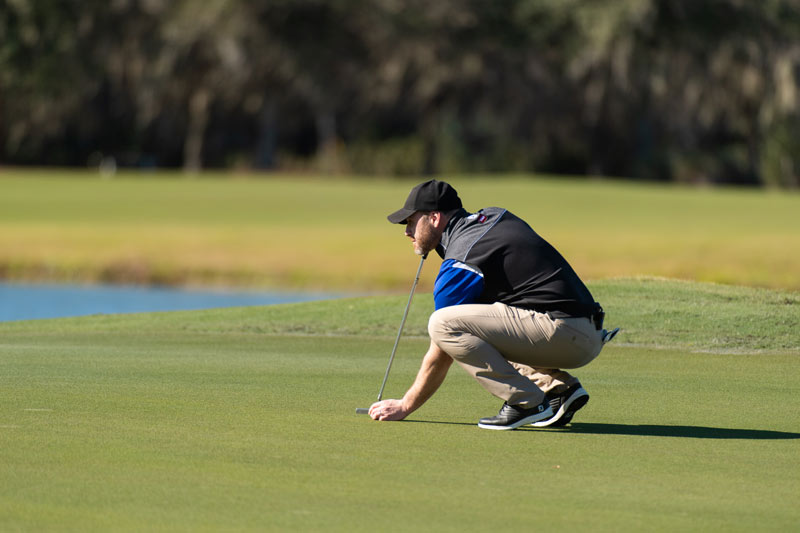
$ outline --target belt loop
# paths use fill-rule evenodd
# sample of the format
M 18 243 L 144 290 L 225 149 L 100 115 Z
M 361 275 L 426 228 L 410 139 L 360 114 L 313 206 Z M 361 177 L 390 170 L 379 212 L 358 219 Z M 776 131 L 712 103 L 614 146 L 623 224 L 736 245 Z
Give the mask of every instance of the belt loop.
M 604 321 L 605 313 L 602 307 L 596 302 L 596 307 L 591 317 L 591 321 L 594 323 L 595 327 L 598 331 L 602 330 Z

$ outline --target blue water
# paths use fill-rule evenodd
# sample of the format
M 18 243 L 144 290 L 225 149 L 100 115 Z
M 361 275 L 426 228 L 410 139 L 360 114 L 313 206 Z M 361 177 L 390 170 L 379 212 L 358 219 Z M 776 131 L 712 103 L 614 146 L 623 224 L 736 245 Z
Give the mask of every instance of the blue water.
M 227 307 L 266 305 L 327 299 L 343 296 L 333 294 L 296 292 L 264 292 L 189 290 L 166 288 L 96 285 L 89 286 L 42 284 L 22 284 L 0 283 L 0 321 L 7 321 L 81 316 L 86 315 L 205 309 Z

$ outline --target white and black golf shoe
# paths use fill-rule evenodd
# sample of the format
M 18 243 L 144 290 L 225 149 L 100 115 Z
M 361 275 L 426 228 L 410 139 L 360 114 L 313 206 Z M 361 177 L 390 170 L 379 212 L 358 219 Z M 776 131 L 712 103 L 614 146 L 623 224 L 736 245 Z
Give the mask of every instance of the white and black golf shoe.
M 546 393 L 545 398 L 554 414 L 553 417 L 530 424 L 536 427 L 557 427 L 564 426 L 570 422 L 576 411 L 585 406 L 589 399 L 589 393 L 582 387 L 580 383 L 576 383 L 560 394 L 554 394 Z
M 504 403 L 498 414 L 493 417 L 481 418 L 477 426 L 484 429 L 501 430 L 512 430 L 524 425 L 529 424 L 552 417 L 553 412 L 549 403 L 546 398 L 543 403 L 532 408 L 525 409 L 519 406 L 509 405 L 508 403 Z

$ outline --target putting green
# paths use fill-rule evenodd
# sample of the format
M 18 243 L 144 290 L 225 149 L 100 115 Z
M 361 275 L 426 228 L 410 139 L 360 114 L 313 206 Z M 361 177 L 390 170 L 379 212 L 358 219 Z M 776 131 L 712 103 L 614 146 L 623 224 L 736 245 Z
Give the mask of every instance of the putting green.
M 787 321 L 798 321 L 797 305 L 784 302 L 793 294 L 727 288 L 724 299 L 715 285 L 631 280 L 590 287 L 613 305 L 619 325 L 636 332 L 635 344 L 622 333 L 593 363 L 577 373 L 593 398 L 569 428 L 499 432 L 478 430 L 475 420 L 498 410 L 499 404 L 458 368 L 453 369 L 438 394 L 405 422 L 379 423 L 353 413 L 377 395 L 402 308 L 401 298 L 389 297 L 257 308 L 70 319 L 0 324 L 0 450 L 0 529 L 5 530 L 370 530 L 478 531 L 499 529 L 684 530 L 790 530 L 800 522 L 797 495 L 800 490 L 800 416 L 796 407 L 800 366 L 798 334 L 766 349 L 759 311 L 779 301 Z M 422 335 L 429 296 L 421 295 L 414 305 L 386 390 L 386 397 L 401 395 L 413 379 L 427 342 Z M 657 297 L 664 307 L 686 305 L 693 297 L 702 312 L 682 320 L 671 316 L 670 327 L 681 332 L 679 346 L 670 347 L 652 332 L 665 328 L 634 309 Z M 711 325 L 726 314 L 732 300 L 740 310 L 738 334 L 720 340 Z M 627 302 L 626 312 L 617 308 L 616 300 Z

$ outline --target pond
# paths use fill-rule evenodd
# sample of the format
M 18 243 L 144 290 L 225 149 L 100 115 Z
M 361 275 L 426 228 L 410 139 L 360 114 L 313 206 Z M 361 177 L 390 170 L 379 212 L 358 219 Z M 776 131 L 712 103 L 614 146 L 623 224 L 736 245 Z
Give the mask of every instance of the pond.
M 0 283 L 0 321 L 7 321 L 81 316 L 85 315 L 208 309 L 213 308 L 264 305 L 309 301 L 337 298 L 345 295 L 316 292 L 284 292 L 197 290 L 154 287 L 95 285 L 24 284 Z

